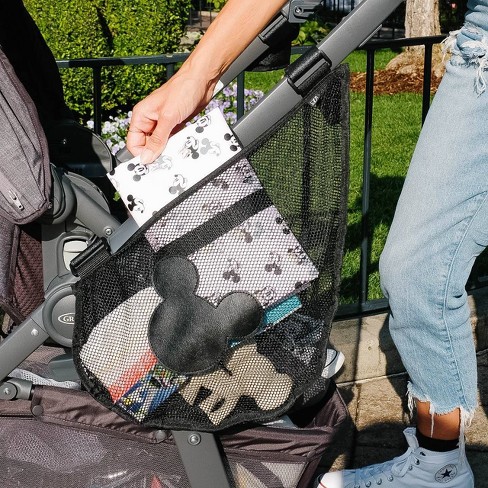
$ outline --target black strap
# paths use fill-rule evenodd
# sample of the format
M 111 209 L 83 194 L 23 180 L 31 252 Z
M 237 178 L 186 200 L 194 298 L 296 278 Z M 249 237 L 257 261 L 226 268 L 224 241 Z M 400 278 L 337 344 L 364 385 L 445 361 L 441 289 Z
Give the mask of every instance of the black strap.
M 215 216 L 189 232 L 169 243 L 157 252 L 157 257 L 172 255 L 188 256 L 224 235 L 257 213 L 272 205 L 271 201 L 265 190 L 261 189 L 243 198 Z M 75 276 L 84 277 L 102 265 L 111 255 L 109 245 L 105 238 L 98 238 L 95 242 L 73 259 L 70 264 L 71 271 Z
M 175 255 L 186 256 L 190 255 L 224 235 L 257 213 L 272 205 L 273 204 L 263 188 L 245 197 L 218 214 L 182 236 L 169 243 L 158 251 L 158 257 L 165 255 Z
M 97 238 L 96 241 L 70 261 L 70 269 L 74 276 L 84 277 L 99 267 L 111 255 L 109 249 L 108 241 L 104 238 Z
M 305 96 L 330 72 L 332 63 L 324 52 L 315 46 L 311 48 L 299 58 L 285 69 L 286 76 L 289 83 L 298 94 Z

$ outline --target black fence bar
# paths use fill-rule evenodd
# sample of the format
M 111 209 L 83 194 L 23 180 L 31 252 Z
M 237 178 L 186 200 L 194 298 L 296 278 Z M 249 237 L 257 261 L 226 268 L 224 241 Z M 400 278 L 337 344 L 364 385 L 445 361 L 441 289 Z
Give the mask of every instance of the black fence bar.
M 94 121 L 94 130 L 96 134 L 101 134 L 102 121 L 102 87 L 101 72 L 102 68 L 100 66 L 92 67 L 93 75 L 93 99 Z
M 369 251 L 370 245 L 369 211 L 370 195 L 371 165 L 372 130 L 373 114 L 373 95 L 374 73 L 374 60 L 375 50 L 369 49 L 367 53 L 366 92 L 365 108 L 364 139 L 363 145 L 364 149 L 363 163 L 362 202 L 362 217 L 361 228 L 362 230 L 360 264 L 360 302 L 362 306 L 367 302 L 368 296 L 369 267 L 370 255 Z
M 241 118 L 244 114 L 245 108 L 244 99 L 245 101 L 245 94 L 244 87 L 245 77 L 245 73 L 243 72 L 237 76 L 237 119 Z
M 360 48 L 361 50 L 368 49 L 373 49 L 377 50 L 382 49 L 393 49 L 391 50 L 399 49 L 404 47 L 419 46 L 430 46 L 441 43 L 445 38 L 447 36 L 441 35 L 437 36 L 430 36 L 410 38 L 384 39 L 375 39 L 365 44 Z
M 175 65 L 174 63 L 170 63 L 166 65 L 166 74 L 168 79 L 172 77 L 174 75 L 175 71 Z
M 423 78 L 422 107 L 422 124 L 424 123 L 426 116 L 430 106 L 431 97 L 430 94 L 431 82 L 432 60 L 432 54 L 433 48 L 432 44 L 427 44 L 429 45 L 425 45 L 424 62 Z
M 176 64 L 184 62 L 190 53 L 177 53 L 175 54 L 126 57 L 83 58 L 68 60 L 56 60 L 59 69 L 74 68 L 91 68 L 93 75 L 93 100 L 94 130 L 96 134 L 101 134 L 103 112 L 102 109 L 102 88 L 101 71 L 103 67 L 120 66 L 158 64 L 165 65 L 168 79 L 174 74 Z
M 431 74 L 433 45 L 438 44 L 443 40 L 445 36 L 434 36 L 406 39 L 374 39 L 362 46 L 360 50 L 366 50 L 367 56 L 366 90 L 364 136 L 362 215 L 361 255 L 360 262 L 360 290 L 359 303 L 340 306 L 337 314 L 339 318 L 372 314 L 386 310 L 387 304 L 386 299 L 368 300 L 368 289 L 370 261 L 370 248 L 369 209 L 372 147 L 371 135 L 373 124 L 373 111 L 374 57 L 377 50 L 388 48 L 395 49 L 411 46 L 425 46 L 423 91 L 422 98 L 422 124 L 430 106 L 431 92 Z M 101 71 L 103 67 L 129 65 L 161 64 L 166 66 L 168 78 L 173 75 L 178 64 L 184 62 L 189 53 L 176 53 L 178 54 L 146 56 L 111 58 L 78 59 L 57 61 L 58 68 L 69 68 L 88 67 L 92 69 L 94 92 L 93 96 L 94 118 L 94 129 L 96 133 L 101 133 L 102 121 L 101 85 Z M 237 106 L 238 118 L 244 113 L 244 92 L 245 74 L 241 73 L 238 77 Z M 302 54 L 309 48 L 305 46 L 292 47 L 292 54 Z

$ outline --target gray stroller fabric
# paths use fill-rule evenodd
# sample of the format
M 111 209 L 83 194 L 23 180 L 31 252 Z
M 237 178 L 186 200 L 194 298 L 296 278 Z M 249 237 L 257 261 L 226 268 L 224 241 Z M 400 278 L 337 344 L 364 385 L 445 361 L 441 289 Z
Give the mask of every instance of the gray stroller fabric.
M 44 297 L 40 232 L 40 227 L 33 222 L 50 208 L 51 175 L 47 141 L 34 102 L 18 76 L 19 72 L 32 89 L 43 87 L 42 78 L 52 91 L 56 83 L 49 83 L 41 74 L 47 69 L 48 63 L 37 74 L 31 71 L 37 62 L 42 64 L 46 57 L 51 60 L 52 56 L 27 12 L 19 0 L 2 2 L 0 8 L 0 217 L 0 305 L 13 321 L 19 323 L 41 303 Z M 39 53 L 34 64 L 25 62 L 26 50 L 30 42 Z M 56 104 L 54 97 L 44 103 L 51 103 L 53 111 Z M 16 60 L 17 72 L 7 54 Z M 57 69 L 54 79 L 60 79 Z
M 5 488 L 21 487 L 52 488 L 192 488 L 170 432 L 142 427 L 126 421 L 103 407 L 84 392 L 48 387 L 37 387 L 32 401 L 20 400 L 0 403 L 0 487 Z M 282 428 L 256 425 L 220 434 L 220 440 L 236 488 L 308 488 L 322 454 L 332 443 L 335 435 L 347 416 L 347 408 L 335 389 L 331 388 L 329 394 L 314 406 L 291 417 L 295 423 L 292 427 Z
M 34 223 L 18 226 L 0 216 L 0 269 L 0 308 L 9 315 L 11 320 L 4 321 L 5 327 L 3 327 L 0 335 L 7 335 L 12 324 L 19 324 L 38 306 L 44 301 L 41 231 L 39 224 Z
M 16 224 L 25 224 L 33 221 L 43 214 L 50 205 L 50 198 L 51 178 L 47 141 L 39 120 L 36 107 L 25 88 L 20 82 L 10 62 L 0 48 L 0 138 L 1 142 L 0 161 L 0 216 Z
M 16 225 L 4 219 L 0 218 L 0 244 L 2 251 L 0 254 L 0 305 L 4 310 L 8 307 L 13 287 L 14 276 L 19 238 L 19 230 Z M 5 335 L 8 331 L 2 331 Z

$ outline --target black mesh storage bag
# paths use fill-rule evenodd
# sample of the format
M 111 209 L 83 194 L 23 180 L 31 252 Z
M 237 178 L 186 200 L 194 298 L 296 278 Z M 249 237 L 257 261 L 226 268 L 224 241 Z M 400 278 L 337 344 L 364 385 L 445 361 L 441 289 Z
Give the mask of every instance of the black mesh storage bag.
M 280 122 L 203 181 L 180 195 L 155 215 L 112 255 L 80 267 L 80 279 L 75 288 L 77 304 L 73 346 L 75 361 L 83 385 L 100 402 L 125 418 L 150 427 L 215 431 L 248 421 L 266 421 L 282 414 L 319 382 L 326 388 L 328 382 L 321 377 L 332 319 L 336 308 L 345 228 L 348 179 L 348 70 L 343 65 L 322 79 L 303 101 Z M 299 302 L 275 322 L 263 327 L 263 309 L 276 298 L 272 287 L 263 285 L 258 276 L 265 274 L 285 277 L 290 269 L 302 271 L 311 265 L 319 274 L 306 285 L 298 278 L 293 298 Z M 267 235 L 268 226 L 280 229 L 284 241 L 297 238 L 296 244 L 279 252 L 268 250 L 283 247 L 281 239 L 261 241 L 263 248 L 244 254 L 223 273 L 216 246 L 229 235 L 241 235 L 242 241 L 256 246 L 256 235 Z M 239 292 L 240 272 L 250 267 L 256 271 L 256 287 Z M 205 196 L 219 186 L 219 200 L 208 201 Z M 255 217 L 273 209 L 273 218 L 256 222 Z M 234 287 L 230 294 L 218 287 L 225 281 Z M 201 221 L 206 211 L 209 219 Z

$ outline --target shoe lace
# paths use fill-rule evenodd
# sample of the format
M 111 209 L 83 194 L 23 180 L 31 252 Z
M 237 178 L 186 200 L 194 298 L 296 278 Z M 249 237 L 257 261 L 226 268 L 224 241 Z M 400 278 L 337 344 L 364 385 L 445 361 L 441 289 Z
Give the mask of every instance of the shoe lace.
M 369 466 L 355 471 L 355 479 L 354 488 L 370 488 L 375 481 L 376 485 L 381 485 L 384 479 L 387 481 L 392 482 L 395 477 L 402 477 L 416 465 L 420 463 L 418 455 L 410 446 L 403 455 L 392 460 L 382 463 Z

